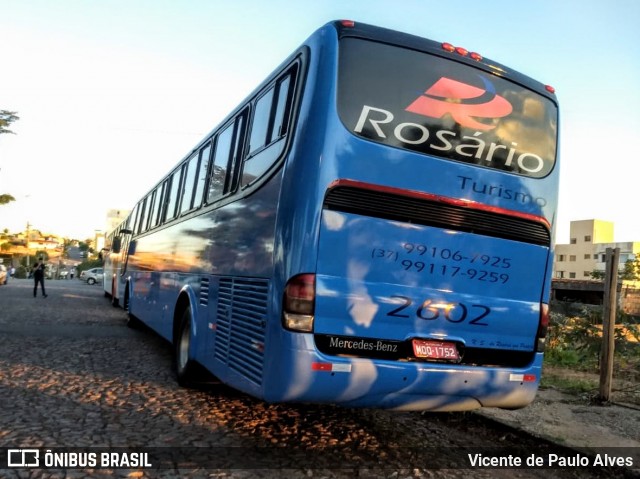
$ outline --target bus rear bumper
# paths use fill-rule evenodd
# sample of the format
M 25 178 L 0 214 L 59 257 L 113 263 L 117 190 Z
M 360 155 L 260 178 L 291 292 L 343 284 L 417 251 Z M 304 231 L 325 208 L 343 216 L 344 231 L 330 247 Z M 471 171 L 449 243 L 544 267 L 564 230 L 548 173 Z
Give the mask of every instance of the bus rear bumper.
M 390 361 L 360 358 L 328 357 L 310 350 L 296 350 L 285 364 L 281 365 L 279 374 L 268 381 L 269 387 L 265 399 L 277 402 L 296 402 L 335 403 L 349 407 L 371 407 L 401 410 L 459 411 L 488 407 L 515 409 L 525 407 L 533 401 L 538 388 L 542 366 L 542 353 L 535 354 L 534 361 L 526 368 L 485 367 L 440 363 Z

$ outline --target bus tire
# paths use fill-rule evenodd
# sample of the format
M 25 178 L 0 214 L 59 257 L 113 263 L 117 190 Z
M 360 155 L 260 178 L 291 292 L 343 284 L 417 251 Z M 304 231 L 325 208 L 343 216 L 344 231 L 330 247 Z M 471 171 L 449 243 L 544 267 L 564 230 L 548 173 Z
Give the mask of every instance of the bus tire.
M 189 356 L 191 348 L 191 332 L 192 324 L 190 307 L 186 307 L 182 313 L 174 343 L 175 352 L 174 357 L 174 366 L 177 378 L 178 384 L 183 387 L 192 387 L 197 380 L 197 364 Z

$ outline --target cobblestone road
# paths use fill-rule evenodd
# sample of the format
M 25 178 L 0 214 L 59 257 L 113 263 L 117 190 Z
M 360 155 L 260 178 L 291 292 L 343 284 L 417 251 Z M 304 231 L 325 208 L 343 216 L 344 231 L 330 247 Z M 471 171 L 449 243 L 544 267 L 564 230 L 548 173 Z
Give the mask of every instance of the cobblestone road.
M 204 385 L 198 389 L 179 389 L 171 368 L 171 346 L 149 331 L 126 328 L 124 310 L 110 307 L 99 285 L 91 286 L 76 280 L 47 281 L 48 298 L 32 298 L 32 281 L 14 280 L 0 288 L 0 447 L 61 448 L 148 448 L 156 456 L 173 451 L 200 453 L 193 464 L 185 464 L 184 457 L 165 461 L 162 469 L 105 469 L 88 467 L 81 469 L 0 469 L 0 478 L 165 477 L 199 478 L 204 477 L 497 477 L 601 477 L 596 470 L 472 470 L 455 468 L 467 452 L 460 447 L 485 448 L 514 445 L 530 450 L 543 451 L 549 446 L 473 414 L 428 414 L 346 409 L 328 406 L 292 405 L 269 405 L 218 385 Z

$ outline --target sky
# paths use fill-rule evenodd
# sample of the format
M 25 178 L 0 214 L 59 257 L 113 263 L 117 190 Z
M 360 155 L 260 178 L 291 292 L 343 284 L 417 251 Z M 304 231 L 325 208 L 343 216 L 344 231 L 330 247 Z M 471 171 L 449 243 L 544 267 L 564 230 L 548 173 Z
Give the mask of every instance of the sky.
M 640 165 L 637 148 L 640 125 L 640 3 L 636 0 L 475 0 L 227 0 L 0 0 L 0 110 L 16 111 L 20 119 L 10 127 L 15 134 L 0 134 L 0 193 L 12 194 L 17 201 L 0 207 L 0 230 L 25 231 L 27 223 L 43 232 L 81 240 L 105 228 L 108 209 L 128 209 L 165 174 L 316 29 L 335 19 L 348 19 L 381 26 L 464 47 L 554 87 L 560 103 L 560 198 L 555 242 L 569 243 L 569 221 L 595 218 L 615 222 L 615 241 L 640 241 L 639 203 Z

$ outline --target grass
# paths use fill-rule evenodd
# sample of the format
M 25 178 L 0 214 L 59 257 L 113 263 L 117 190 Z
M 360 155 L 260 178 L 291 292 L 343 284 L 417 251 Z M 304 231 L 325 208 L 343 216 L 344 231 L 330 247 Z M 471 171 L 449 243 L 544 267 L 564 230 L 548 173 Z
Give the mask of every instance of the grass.
M 600 323 L 601 311 L 591 308 L 574 308 L 570 311 L 568 307 L 556 304 L 552 306 L 541 384 L 542 388 L 552 388 L 578 396 L 591 395 L 599 393 L 599 359 L 602 340 L 602 328 Z M 613 399 L 640 405 L 640 325 L 637 319 L 619 313 L 615 337 L 615 351 L 613 381 Z
M 570 377 L 552 373 L 548 374 L 543 373 L 540 384 L 542 388 L 553 388 L 572 394 L 579 395 L 594 392 L 598 390 L 599 385 L 598 381 L 594 379 Z

